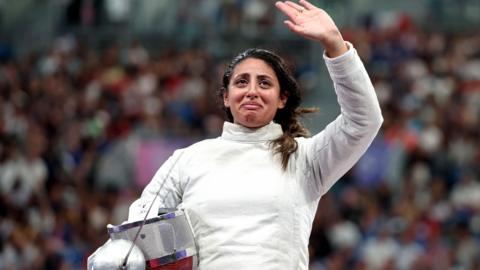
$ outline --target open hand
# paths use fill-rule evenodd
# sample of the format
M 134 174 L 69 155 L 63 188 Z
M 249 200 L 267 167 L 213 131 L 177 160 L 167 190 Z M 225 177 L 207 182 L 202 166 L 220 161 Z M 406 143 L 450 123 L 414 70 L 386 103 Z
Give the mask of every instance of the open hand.
M 320 42 L 324 47 L 328 56 L 331 57 L 335 57 L 344 53 L 348 50 L 342 37 L 340 32 L 332 19 L 324 10 L 317 7 L 305 0 L 300 0 L 298 4 L 291 1 L 278 1 L 274 5 L 290 19 L 284 21 L 288 28 L 293 32 L 310 39 Z

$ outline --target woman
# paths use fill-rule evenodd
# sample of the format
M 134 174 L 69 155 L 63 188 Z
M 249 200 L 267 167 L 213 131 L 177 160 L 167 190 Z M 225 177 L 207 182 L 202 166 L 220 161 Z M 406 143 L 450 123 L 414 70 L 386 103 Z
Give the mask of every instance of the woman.
M 321 196 L 357 161 L 371 143 L 382 122 L 382 117 L 372 84 L 355 50 L 350 43 L 345 42 L 335 24 L 326 12 L 302 0 L 297 4 L 289 1 L 276 3 L 276 7 L 288 17 L 284 24 L 294 33 L 321 43 L 325 50 L 324 58 L 335 88 L 341 108 L 341 115 L 321 132 L 310 138 L 304 138 L 308 133 L 297 121 L 298 116 L 306 111 L 299 110 L 300 97 L 296 83 L 279 57 L 269 51 L 254 49 L 247 50 L 234 59 L 224 75 L 221 95 L 229 121 L 225 122 L 221 137 L 202 141 L 184 149 L 177 150 L 157 172 L 138 200 L 130 206 L 129 221 L 142 220 L 158 189 L 162 186 L 155 208 L 183 208 L 189 214 L 199 251 L 199 269 L 308 269 L 308 241 L 314 216 Z

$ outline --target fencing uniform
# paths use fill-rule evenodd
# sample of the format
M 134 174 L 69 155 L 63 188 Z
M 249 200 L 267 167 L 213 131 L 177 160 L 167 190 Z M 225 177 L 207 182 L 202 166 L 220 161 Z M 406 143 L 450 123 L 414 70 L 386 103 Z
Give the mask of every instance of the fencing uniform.
M 274 155 L 269 142 L 283 135 L 281 126 L 272 122 L 258 129 L 251 129 L 225 121 L 222 135 L 218 138 L 201 141 L 186 148 L 178 150 L 161 166 L 138 200 L 130 206 L 129 221 L 143 219 L 150 203 L 161 184 L 160 199 L 154 207 L 177 207 L 185 209 L 190 218 L 199 252 L 199 270 L 226 269 L 308 269 L 308 241 L 318 203 L 321 197 L 342 175 L 348 171 L 367 149 L 377 133 L 383 120 L 373 86 L 355 49 L 349 43 L 349 51 L 335 59 L 323 56 L 332 79 L 341 109 L 341 114 L 321 132 L 310 138 L 297 138 L 298 150 L 291 155 L 287 169 L 282 169 L 279 155 Z M 155 216 L 157 211 L 152 211 L 151 216 Z

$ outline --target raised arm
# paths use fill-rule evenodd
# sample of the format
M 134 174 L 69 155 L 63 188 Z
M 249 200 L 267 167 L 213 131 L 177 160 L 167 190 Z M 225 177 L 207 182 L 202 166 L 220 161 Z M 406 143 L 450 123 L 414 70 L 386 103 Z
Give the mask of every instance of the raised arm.
M 275 3 L 277 7 L 289 18 L 284 22 L 290 30 L 304 37 L 321 43 L 325 49 L 324 59 L 333 82 L 335 90 L 341 110 L 341 114 L 321 132 L 309 139 L 299 139 L 299 146 L 300 158 L 305 164 L 303 173 L 309 181 L 314 181 L 319 195 L 323 195 L 329 188 L 353 166 L 368 148 L 376 135 L 383 121 L 379 104 L 371 81 L 353 45 L 344 41 L 340 32 L 330 16 L 323 10 L 304 0 L 300 0 L 299 4 L 289 1 Z
M 318 185 L 320 194 L 324 193 L 357 162 L 368 148 L 375 137 L 383 121 L 379 104 L 371 81 L 355 49 L 351 44 L 348 52 L 336 58 L 329 58 L 324 55 L 325 61 L 330 74 L 341 110 L 341 114 L 321 132 L 309 140 L 307 144 L 307 159 L 314 173 L 312 178 Z

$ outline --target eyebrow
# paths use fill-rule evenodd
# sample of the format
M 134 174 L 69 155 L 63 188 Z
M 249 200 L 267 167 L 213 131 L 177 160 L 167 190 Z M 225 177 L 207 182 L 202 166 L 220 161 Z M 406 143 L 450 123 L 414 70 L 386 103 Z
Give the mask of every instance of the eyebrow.
M 264 74 L 259 74 L 261 75 L 257 75 L 256 77 L 262 79 L 268 79 L 273 80 L 273 79 L 270 75 Z M 246 73 L 241 73 L 234 76 L 233 79 L 235 79 L 239 77 L 243 77 L 247 76 L 250 77 L 250 73 L 244 72 Z
M 273 78 L 271 76 L 267 75 L 258 75 L 257 77 L 261 79 L 266 79 L 273 80 Z

